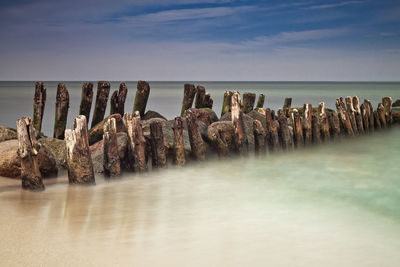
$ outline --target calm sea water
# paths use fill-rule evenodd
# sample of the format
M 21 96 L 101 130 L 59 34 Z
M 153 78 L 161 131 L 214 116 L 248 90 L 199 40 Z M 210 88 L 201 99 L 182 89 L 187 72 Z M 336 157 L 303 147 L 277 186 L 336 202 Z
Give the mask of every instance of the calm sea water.
M 56 179 L 46 180 L 46 191 L 37 194 L 20 190 L 18 181 L 0 178 L 0 266 L 263 266 L 400 266 L 400 147 L 400 127 L 370 135 L 282 154 L 277 154 L 259 158 L 235 159 L 194 164 L 183 168 L 174 168 L 139 176 L 125 173 L 122 179 L 107 183 L 100 174 L 96 176 L 97 185 L 89 187 L 68 186 L 65 172 Z M 285 96 L 293 96 L 294 106 L 310 101 L 314 106 L 323 99 L 331 107 L 336 96 L 357 95 L 371 99 L 375 105 L 384 94 L 399 99 L 399 84 L 253 83 L 205 83 L 213 97 L 219 114 L 223 91 L 229 89 L 253 90 L 267 95 L 267 105 L 277 109 Z M 179 113 L 183 83 L 151 83 L 152 89 L 148 108 L 157 110 L 171 118 Z M 30 106 L 24 112 L 31 115 L 31 99 L 33 95 L 33 82 L 12 89 L 2 82 L 1 92 L 10 92 L 9 101 L 1 100 L 1 124 L 13 121 L 20 106 L 16 98 Z M 68 84 L 72 100 L 71 110 L 78 110 L 81 83 Z M 46 83 L 49 93 L 48 103 L 54 102 L 55 83 Z M 48 104 L 46 123 L 52 124 L 52 115 Z M 133 93 L 133 89 L 128 96 L 128 109 L 132 109 Z M 15 112 L 5 111 L 5 102 L 9 104 Z M 135 83 L 128 83 L 129 88 L 133 88 Z
M 375 107 L 381 100 L 382 96 L 391 96 L 394 100 L 400 98 L 400 83 L 356 83 L 302 82 L 193 82 L 197 85 L 204 85 L 214 100 L 214 110 L 220 115 L 224 90 L 237 90 L 241 93 L 248 91 L 266 95 L 265 107 L 276 109 L 281 108 L 285 97 L 293 97 L 292 106 L 301 106 L 305 103 L 309 103 L 316 107 L 323 100 L 328 108 L 335 108 L 335 99 L 340 96 L 359 95 L 361 102 L 365 98 L 370 99 Z M 15 128 L 16 120 L 22 116 L 32 116 L 33 110 L 34 81 L 28 82 L 0 82 L 0 124 Z M 183 86 L 185 82 L 150 82 L 151 90 L 147 109 L 158 111 L 170 120 L 180 114 L 183 92 Z M 47 89 L 47 99 L 43 121 L 42 131 L 49 136 L 53 136 L 57 82 L 44 82 Z M 70 93 L 70 105 L 67 128 L 72 127 L 73 119 L 78 115 L 81 95 L 81 89 L 83 82 L 65 82 Z M 132 112 L 136 86 L 136 82 L 127 82 L 128 94 L 125 107 L 126 111 Z M 111 92 L 119 88 L 119 82 L 111 82 Z M 109 115 L 109 104 L 105 113 Z M 98 84 L 94 82 L 94 92 Z M 91 115 L 93 115 L 94 104 L 93 102 Z

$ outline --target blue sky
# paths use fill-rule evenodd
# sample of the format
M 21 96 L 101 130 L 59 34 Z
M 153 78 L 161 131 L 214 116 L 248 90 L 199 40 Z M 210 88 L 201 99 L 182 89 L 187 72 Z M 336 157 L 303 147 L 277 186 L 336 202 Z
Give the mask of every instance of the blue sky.
M 400 1 L 386 0 L 377 1 L 367 0 L 337 1 L 333 0 L 285 1 L 176 0 L 139 0 L 135 1 L 121 0 L 108 1 L 104 0 L 71 0 L 67 1 L 53 0 L 36 1 L 26 0 L 1 0 L 0 19 L 0 80 L 134 80 L 138 79 L 155 80 L 266 80 L 281 81 L 318 80 L 341 81 L 400 81 Z

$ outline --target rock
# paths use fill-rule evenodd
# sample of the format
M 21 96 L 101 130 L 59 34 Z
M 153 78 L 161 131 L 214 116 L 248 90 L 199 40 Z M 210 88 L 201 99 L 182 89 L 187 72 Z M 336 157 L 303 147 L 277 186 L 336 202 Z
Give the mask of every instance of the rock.
M 140 119 L 143 120 L 147 120 L 155 118 L 160 118 L 165 120 L 166 121 L 167 119 L 159 113 L 155 111 L 149 110 L 144 114 L 143 118 Z
M 400 107 L 400 99 L 397 99 L 392 105 L 392 107 Z
M 400 112 L 393 112 L 392 114 L 394 124 L 395 123 L 396 123 L 400 124 Z
M 255 120 L 259 120 L 262 124 L 263 127 L 265 131 L 267 130 L 266 125 L 266 117 L 264 113 L 264 115 L 261 113 L 255 110 L 253 110 L 250 112 L 246 114 L 251 117 Z
M 97 124 L 91 129 L 90 129 L 88 134 L 89 136 L 89 143 L 90 145 L 94 144 L 99 141 L 102 140 L 103 136 L 103 127 L 105 122 L 110 118 L 115 118 L 117 126 L 117 132 L 126 132 L 126 129 L 121 115 L 119 114 L 112 114 Z
M 216 114 L 212 109 L 206 108 L 199 108 L 201 109 L 194 108 L 190 108 L 190 109 L 196 116 L 197 120 L 202 122 L 208 126 L 212 123 L 218 121 L 218 118 Z M 186 117 L 186 112 L 187 112 L 186 110 L 183 116 L 184 117 Z
M 94 172 L 98 173 L 102 173 L 104 172 L 103 165 L 104 149 L 103 144 L 104 146 L 103 140 L 100 141 L 90 146 L 90 149 Z M 117 132 L 117 137 L 118 151 L 121 162 L 121 167 L 127 166 L 124 163 L 127 158 L 127 152 L 128 138 L 126 133 L 124 132 L 119 132 L 118 134 Z
M 225 156 L 231 151 L 237 151 L 234 133 L 235 131 L 232 121 L 218 121 L 220 122 L 215 122 L 210 125 L 207 130 L 207 142 L 209 142 L 215 151 L 216 150 L 220 156 Z M 226 142 L 227 145 L 222 148 L 220 146 L 221 142 L 220 138 L 223 138 L 222 142 Z
M 20 160 L 17 154 L 18 146 L 18 140 L 9 140 L 1 143 L 0 149 L 0 176 L 3 176 L 13 178 L 20 178 L 21 174 Z M 39 167 L 41 173 L 43 177 L 48 177 L 52 176 L 57 175 L 58 171 L 54 157 L 50 150 L 45 147 L 41 147 L 39 151 L 38 157 Z
M 17 133 L 15 129 L 10 128 L 2 126 L 0 126 L 0 142 L 6 141 L 8 140 L 17 139 Z
M 250 116 L 247 114 L 243 114 L 243 119 L 245 126 L 245 130 L 247 137 L 249 145 L 249 148 L 253 148 L 254 146 L 254 142 L 253 123 L 254 119 Z M 231 121 L 231 112 L 226 112 L 220 119 L 220 121 Z
M 40 138 L 38 141 L 41 145 L 51 152 L 55 160 L 56 164 L 59 169 L 62 167 L 63 168 L 67 168 L 66 157 L 67 153 L 66 148 L 66 144 L 64 140 L 62 140 L 54 138 L 44 137 L 45 138 Z

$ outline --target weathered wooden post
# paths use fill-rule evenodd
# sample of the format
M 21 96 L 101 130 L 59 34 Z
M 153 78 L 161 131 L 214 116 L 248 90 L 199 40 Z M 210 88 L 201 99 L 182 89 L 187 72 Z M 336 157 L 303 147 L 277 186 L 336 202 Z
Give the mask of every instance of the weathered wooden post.
M 188 109 L 192 107 L 194 99 L 196 93 L 196 89 L 194 85 L 192 84 L 184 84 L 184 95 L 183 99 L 181 112 L 181 116 L 183 116 L 184 112 Z
M 64 139 L 64 135 L 66 127 L 68 113 L 69 105 L 69 94 L 67 89 L 64 83 L 59 83 L 57 88 L 56 105 L 55 114 L 54 135 L 53 137 L 59 139 Z
M 188 131 L 189 139 L 191 147 L 191 151 L 192 155 L 196 160 L 203 161 L 205 160 L 205 154 L 206 150 L 204 142 L 201 136 L 200 128 L 199 127 L 197 121 L 196 115 L 193 110 L 189 109 L 186 113 L 186 119 Z
M 111 106 L 110 107 L 110 115 L 117 113 L 121 115 L 123 118 L 124 114 L 124 107 L 126 99 L 127 93 L 127 87 L 125 83 L 126 82 L 121 82 L 120 84 L 119 91 L 115 90 L 112 95 L 110 102 Z
M 204 104 L 204 108 L 208 108 L 212 109 L 213 105 L 213 99 L 211 97 L 210 93 L 206 93 L 205 96 Z
M 243 108 L 242 110 L 244 114 L 248 113 L 254 109 L 255 100 L 256 96 L 256 94 L 254 93 L 245 92 L 243 95 Z
M 347 96 L 345 99 L 346 105 L 346 109 L 349 116 L 349 117 L 354 134 L 357 135 L 359 134 L 355 117 L 355 111 L 353 107 L 353 103 L 352 98 L 351 96 Z
M 150 139 L 152 155 L 152 164 L 153 168 L 163 168 L 167 167 L 167 161 L 166 150 L 164 144 L 164 139 L 161 122 L 155 121 L 150 124 Z
M 266 118 L 266 126 L 267 130 L 266 137 L 268 145 L 268 148 L 270 152 L 275 152 L 279 150 L 279 133 L 278 135 L 279 127 L 279 122 L 275 120 L 274 116 L 271 111 L 269 107 L 265 110 Z
M 303 123 L 300 115 L 297 109 L 294 109 L 292 115 L 293 122 L 294 142 L 295 147 L 303 147 L 304 145 L 303 127 Z
M 247 155 L 248 153 L 248 141 L 244 123 L 243 118 L 243 113 L 241 109 L 241 100 L 240 95 L 239 93 L 235 91 L 232 95 L 231 102 L 231 118 L 235 129 L 235 133 L 237 141 L 238 147 L 238 151 L 240 154 Z
M 104 119 L 105 112 L 108 99 L 110 90 L 110 83 L 105 81 L 99 81 L 98 84 L 97 90 L 96 101 L 92 120 L 91 127 L 92 128 Z
M 195 103 L 195 108 L 203 108 L 205 104 L 205 97 L 206 93 L 205 88 L 204 86 L 198 85 L 196 90 Z
M 67 164 L 69 184 L 95 184 L 95 179 L 88 138 L 88 133 L 86 117 L 83 115 L 78 115 L 74 121 L 74 130 L 68 129 L 65 132 L 65 138 L 67 150 Z
M 338 98 L 337 100 L 336 98 L 336 106 L 341 124 L 343 125 L 345 131 L 348 136 L 354 136 L 354 134 L 349 116 L 346 109 L 342 98 Z
M 183 134 L 183 127 L 184 129 L 183 122 L 183 118 L 181 117 L 175 117 L 173 126 L 174 136 L 174 156 L 173 160 L 174 164 L 179 166 L 183 166 L 186 164 L 185 155 L 184 145 Z
M 21 168 L 22 188 L 27 190 L 36 191 L 41 191 L 45 189 L 39 168 L 37 156 L 41 145 L 37 141 L 35 135 L 35 131 L 30 117 L 23 117 L 18 119 L 16 123 L 18 140 L 18 149 L 17 153 L 21 161 Z
M 381 129 L 382 126 L 381 125 L 380 118 L 379 120 L 379 115 L 377 110 L 376 109 L 373 113 L 374 115 L 375 129 Z
M 282 110 L 278 110 L 279 131 L 279 135 L 281 143 L 282 148 L 284 151 L 288 151 L 292 149 L 292 141 L 290 131 L 288 125 L 288 120 L 286 116 L 285 116 L 283 112 L 279 112 Z
M 256 108 L 263 108 L 265 100 L 265 96 L 264 94 L 260 94 L 258 98 L 258 99 L 257 103 Z
M 392 116 L 392 98 L 390 97 L 386 97 L 382 98 L 382 103 L 384 108 L 384 112 L 386 120 L 386 125 L 391 125 L 393 121 Z
M 368 106 L 364 103 L 360 105 L 361 114 L 363 119 L 364 129 L 365 133 L 369 133 L 370 132 L 369 119 L 368 110 Z
M 339 137 L 341 132 L 340 123 L 339 119 L 338 114 L 337 112 L 332 112 L 328 114 L 330 115 L 329 116 L 330 132 L 331 130 L 330 134 L 333 140 L 337 140 Z
M 89 82 L 91 83 L 84 83 L 82 87 L 81 100 L 79 112 L 79 115 L 83 115 L 87 118 L 87 122 L 89 121 L 91 108 L 92 104 L 93 96 L 93 83 Z
M 377 112 L 379 117 L 380 125 L 381 123 L 381 128 L 386 128 L 387 126 L 385 113 L 385 109 L 382 103 L 379 103 L 378 105 Z
M 357 128 L 360 134 L 363 134 L 364 132 L 364 128 L 362 116 L 360 106 L 360 101 L 358 96 L 354 96 L 352 100 L 355 113 L 354 113 L 357 126 Z
M 103 141 L 104 157 L 103 162 L 104 172 L 106 176 L 111 177 L 119 176 L 121 173 L 121 165 L 118 151 L 117 134 L 116 122 L 115 118 L 111 118 L 106 121 L 104 125 L 103 136 Z
M 318 107 L 319 118 L 320 122 L 320 127 L 322 140 L 325 142 L 330 141 L 330 128 L 329 121 L 328 117 L 326 113 L 325 103 L 323 102 L 321 102 Z
M 312 142 L 312 105 L 310 104 L 304 104 L 303 109 L 304 110 L 303 115 L 303 127 L 304 141 L 305 145 L 310 145 Z
M 128 142 L 128 159 L 131 170 L 137 172 L 143 172 L 147 171 L 146 150 L 146 141 L 144 136 L 140 118 L 140 114 L 137 110 L 133 116 L 126 111 L 124 119 L 125 126 L 127 130 Z
M 255 148 L 255 154 L 258 155 L 264 155 L 266 151 L 265 142 L 265 136 L 266 136 L 264 128 L 259 120 L 254 120 L 253 123 L 253 129 Z
M 367 108 L 368 106 L 367 112 L 368 110 L 367 115 L 368 113 L 369 123 L 370 131 L 374 131 L 375 125 L 374 112 L 373 107 L 371 103 L 368 99 L 365 99 L 364 102 L 366 106 Z
M 283 108 L 284 115 L 287 117 L 289 117 L 289 113 L 291 106 L 292 102 L 292 98 L 285 98 Z
M 134 103 L 133 114 L 135 111 L 139 111 L 140 116 L 143 117 L 144 116 L 150 92 L 150 87 L 148 82 L 139 80 L 137 84 L 137 89 L 135 98 Z
M 43 82 L 36 82 L 35 85 L 34 103 L 33 106 L 33 125 L 35 129 L 38 133 L 41 132 L 42 121 L 45 107 L 46 99 L 46 90 L 44 86 Z
M 321 131 L 320 122 L 319 116 L 316 114 L 312 114 L 312 139 L 314 144 L 319 144 L 320 142 Z
M 221 113 L 221 117 L 226 113 L 231 111 L 231 100 L 233 93 L 232 91 L 225 91 L 223 99 L 222 109 Z

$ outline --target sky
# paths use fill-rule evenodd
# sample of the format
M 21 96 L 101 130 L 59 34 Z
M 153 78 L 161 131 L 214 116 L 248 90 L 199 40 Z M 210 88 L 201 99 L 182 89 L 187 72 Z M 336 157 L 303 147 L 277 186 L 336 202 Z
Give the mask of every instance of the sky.
M 166 81 L 170 80 L 189 81 L 387 81 L 400 81 L 400 0 L 351 0 L 347 1 L 327 0 L 294 1 L 290 0 L 274 1 L 210 0 L 67 0 L 1 0 L 0 5 L 0 80 L 135 80 Z

